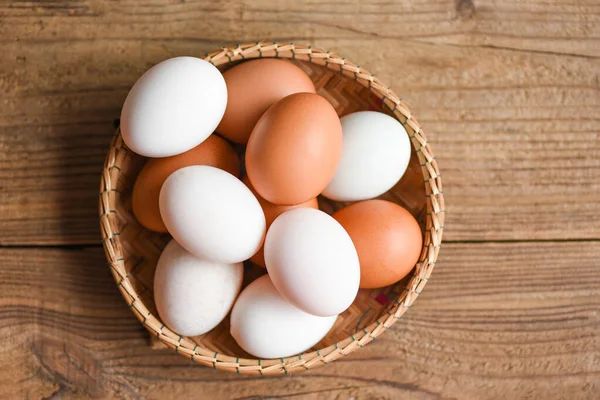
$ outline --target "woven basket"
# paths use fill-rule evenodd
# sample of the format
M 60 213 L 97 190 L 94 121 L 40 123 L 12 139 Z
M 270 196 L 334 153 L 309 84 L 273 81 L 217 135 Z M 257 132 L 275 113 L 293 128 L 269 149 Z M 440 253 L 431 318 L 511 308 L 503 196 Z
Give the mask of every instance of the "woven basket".
M 180 354 L 197 362 L 214 368 L 247 374 L 285 374 L 317 367 L 347 355 L 366 345 L 393 325 L 413 303 L 425 285 L 435 264 L 441 243 L 445 214 L 441 180 L 436 162 L 423 131 L 409 109 L 390 88 L 367 71 L 330 52 L 308 46 L 286 43 L 260 42 L 221 49 L 206 55 L 205 60 L 224 70 L 246 59 L 273 57 L 289 59 L 304 70 L 313 80 L 318 93 L 330 101 L 340 116 L 360 110 L 375 110 L 382 111 L 398 119 L 408 131 L 413 148 L 410 164 L 402 180 L 392 189 L 380 197 L 401 205 L 410 211 L 418 220 L 424 233 L 424 246 L 419 260 L 410 276 L 391 287 L 374 290 L 361 290 L 352 306 L 340 316 L 330 333 L 310 351 L 293 357 L 271 360 L 255 360 L 240 348 L 230 335 L 228 318 L 209 333 L 196 337 L 183 337 L 171 331 L 158 318 L 153 298 L 153 276 L 158 257 L 170 236 L 147 231 L 138 224 L 131 211 L 131 192 L 134 181 L 145 160 L 127 149 L 118 129 L 108 151 L 101 180 L 99 205 L 101 232 L 106 255 L 113 275 L 122 294 L 134 313 L 151 334 Z M 245 285 L 265 273 L 265 269 L 247 264 L 245 268 Z M 319 198 L 320 208 L 330 214 L 346 204 Z

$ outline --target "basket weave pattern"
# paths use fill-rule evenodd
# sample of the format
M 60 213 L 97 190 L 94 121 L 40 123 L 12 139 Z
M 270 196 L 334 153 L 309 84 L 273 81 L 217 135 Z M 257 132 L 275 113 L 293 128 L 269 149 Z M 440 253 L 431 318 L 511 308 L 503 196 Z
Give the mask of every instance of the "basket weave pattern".
M 425 286 L 435 265 L 442 239 L 445 211 L 441 180 L 437 164 L 422 129 L 408 108 L 391 89 L 364 69 L 330 52 L 308 46 L 285 43 L 260 42 L 221 49 L 206 55 L 205 60 L 222 69 L 246 59 L 273 57 L 291 59 L 311 76 L 319 93 L 328 99 L 341 114 L 367 109 L 377 109 L 395 117 L 403 124 L 409 134 L 413 148 L 413 156 L 407 172 L 399 184 L 381 197 L 403 205 L 418 219 L 424 232 L 424 247 L 413 274 L 394 286 L 377 292 L 362 291 L 351 308 L 339 317 L 331 333 L 311 351 L 297 356 L 274 360 L 259 360 L 250 358 L 232 341 L 227 320 L 208 334 L 195 338 L 182 337 L 170 330 L 158 319 L 152 297 L 152 280 L 156 261 L 170 237 L 143 230 L 137 223 L 131 212 L 130 195 L 135 178 L 144 160 L 127 149 L 118 130 L 110 145 L 101 179 L 99 202 L 101 232 L 105 251 L 112 273 L 123 296 L 136 316 L 151 333 L 168 346 L 196 362 L 218 369 L 251 374 L 286 374 L 327 364 L 364 346 L 391 327 L 414 302 Z M 345 205 L 319 198 L 320 206 L 324 211 L 331 212 Z M 257 269 L 246 273 L 245 284 L 265 270 Z M 388 303 L 379 300 L 381 295 L 393 296 Z

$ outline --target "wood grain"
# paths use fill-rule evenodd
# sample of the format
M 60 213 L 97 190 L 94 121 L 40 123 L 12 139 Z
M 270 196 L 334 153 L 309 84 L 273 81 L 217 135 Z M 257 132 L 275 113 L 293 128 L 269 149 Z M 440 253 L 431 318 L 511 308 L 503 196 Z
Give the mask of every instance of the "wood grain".
M 93 1 L 57 1 L 37 3 L 14 1 L 2 7 L 6 23 L 0 26 L 0 36 L 4 41 L 25 40 L 44 42 L 68 38 L 79 40 L 106 39 L 117 41 L 125 39 L 170 39 L 181 37 L 190 40 L 215 40 L 229 42 L 267 38 L 282 40 L 289 38 L 312 42 L 318 39 L 344 39 L 361 40 L 365 38 L 396 39 L 461 46 L 487 46 L 519 50 L 590 56 L 600 56 L 600 6 L 593 0 L 571 2 L 559 1 L 548 2 L 511 0 L 499 4 L 491 0 L 470 0 L 450 1 L 428 0 L 415 3 L 408 0 L 394 2 L 368 1 L 285 2 L 248 1 L 190 2 L 132 1 L 115 2 Z
M 166 58 L 184 54 L 197 56 L 230 42 L 233 34 L 240 41 L 260 37 L 285 38 L 290 25 L 298 38 L 337 51 L 367 67 L 403 95 L 427 131 L 443 174 L 448 213 L 445 240 L 456 241 L 581 239 L 600 239 L 600 143 L 598 139 L 600 102 L 599 57 L 577 50 L 581 44 L 596 49 L 595 23 L 591 28 L 586 20 L 598 20 L 598 6 L 554 4 L 541 17 L 538 3 L 512 4 L 512 11 L 483 3 L 466 22 L 453 17 L 446 3 L 424 3 L 413 10 L 401 2 L 395 11 L 362 2 L 337 24 L 351 26 L 352 15 L 365 12 L 361 24 L 392 24 L 401 30 L 423 25 L 439 31 L 443 15 L 452 27 L 502 15 L 520 21 L 509 36 L 492 45 L 451 45 L 461 34 L 438 31 L 433 42 L 397 37 L 375 37 L 361 31 L 346 37 L 336 28 L 321 28 L 323 21 L 334 17 L 331 3 L 283 6 L 278 18 L 295 20 L 294 25 L 271 20 L 269 6 L 257 2 L 243 6 L 224 1 L 206 9 L 206 4 L 173 4 L 110 2 L 43 3 L 39 6 L 16 2 L 4 10 L 0 47 L 0 149 L 0 244 L 46 244 L 97 243 L 99 236 L 94 220 L 99 166 L 127 90 L 146 68 Z M 531 52 L 500 45 L 539 29 L 531 43 L 549 43 Z M 569 52 L 561 50 L 565 34 L 575 29 L 590 39 L 577 39 Z M 497 24 L 479 24 L 491 30 Z M 233 24 L 241 16 L 249 21 Z M 161 24 L 151 23 L 160 16 Z
M 0 398 L 167 398 L 422 399 L 541 398 L 600 399 L 600 217 L 600 6 L 596 0 L 534 0 L 314 1 L 119 1 L 0 1 L 0 319 Z M 169 350 L 150 350 L 147 334 L 128 309 L 115 286 L 100 248 L 82 246 L 98 243 L 97 197 L 100 168 L 122 103 L 133 82 L 151 65 L 178 54 L 200 56 L 221 46 L 259 39 L 294 40 L 332 49 L 375 73 L 407 101 L 428 133 L 443 176 L 447 213 L 442 257 L 418 303 L 388 333 L 359 352 L 313 372 L 285 378 L 241 377 L 196 366 Z
M 170 350 L 149 349 L 147 334 L 123 301 L 106 266 L 102 249 L 0 249 L 0 317 L 0 398 L 80 398 L 84 395 L 115 398 L 181 398 L 195 395 L 199 398 L 301 398 L 314 399 L 413 398 L 417 399 L 548 398 L 593 399 L 600 393 L 600 271 L 597 267 L 600 244 L 586 242 L 536 244 L 449 244 L 425 291 L 410 311 L 390 331 L 361 351 L 315 371 L 282 378 L 243 377 L 195 365 Z

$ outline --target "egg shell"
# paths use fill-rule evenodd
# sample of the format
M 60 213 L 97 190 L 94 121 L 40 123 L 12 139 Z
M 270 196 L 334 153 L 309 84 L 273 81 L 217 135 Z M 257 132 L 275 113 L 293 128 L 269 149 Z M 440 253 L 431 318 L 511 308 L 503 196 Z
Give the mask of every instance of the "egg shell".
M 254 127 L 264 112 L 277 101 L 291 94 L 303 92 L 315 93 L 315 87 L 310 78 L 297 66 L 285 60 L 271 58 L 248 61 L 234 67 L 223 73 L 228 93 L 228 100 L 226 110 L 217 130 L 221 134 L 226 138 L 237 143 L 246 144 Z
M 301 353 L 315 345 L 325 336 L 335 323 L 337 316 L 323 317 L 314 316 L 304 312 L 295 307 L 282 297 L 270 280 L 268 275 L 264 275 L 253 282 L 243 290 L 233 308 L 231 315 L 231 334 L 238 344 L 246 351 L 256 357 L 267 359 L 287 357 Z
M 361 277 L 360 288 L 378 288 L 387 286 L 397 282 L 409 274 L 419 259 L 423 242 L 421 230 L 417 221 L 406 209 L 394 203 L 383 200 L 369 200 L 353 204 L 342 209 L 333 214 L 333 218 L 339 222 L 348 233 L 353 242 L 358 253 Z
M 273 221 L 281 214 L 286 211 L 296 208 L 305 207 L 317 209 L 319 208 L 317 199 L 315 198 L 308 200 L 308 201 L 298 205 L 288 206 L 284 206 L 273 204 L 263 199 L 253 188 L 247 176 L 245 176 L 242 180 L 255 196 L 259 202 L 263 210 L 265 217 L 267 230 L 268 230 Z M 250 258 L 250 261 L 262 267 L 266 267 L 264 256 L 264 246 L 262 246 L 256 254 Z
M 377 197 L 392 188 L 401 178 L 405 172 L 409 163 L 411 154 L 411 145 L 407 132 L 399 121 L 383 113 L 372 111 L 362 111 L 350 114 L 341 118 L 343 134 L 343 148 L 341 157 L 334 176 L 322 193 L 325 197 L 339 201 L 357 201 Z
M 360 275 L 359 259 L 351 239 L 342 226 L 328 214 L 311 208 L 297 208 L 285 212 L 275 219 L 267 233 L 264 250 L 267 269 L 275 286 L 286 299 L 305 312 L 319 316 L 331 316 L 339 314 L 348 308 L 355 299 L 359 287 Z
M 317 196 L 327 185 L 333 176 L 339 161 L 342 149 L 342 133 L 340 121 L 334 109 L 329 102 L 319 95 L 308 93 L 300 93 L 288 96 L 276 103 L 263 114 L 251 134 L 246 151 L 246 170 L 252 184 L 261 197 L 272 203 L 282 205 L 294 205 L 303 203 Z
M 148 160 L 140 172 L 133 187 L 132 198 L 132 209 L 135 216 L 142 226 L 155 232 L 167 232 L 167 229 L 160 215 L 159 202 L 160 189 L 168 176 L 177 170 L 187 166 L 196 165 L 207 165 L 222 169 L 235 176 L 239 176 L 240 170 L 240 164 L 236 153 L 229 143 L 216 135 L 211 135 L 203 142 L 191 150 L 175 156 Z
M 124 103 L 121 114 L 120 127 L 123 140 L 128 147 L 137 154 L 149 157 L 164 157 L 176 155 L 188 151 L 201 143 L 212 133 L 219 123 L 224 113 L 227 101 L 227 89 L 223 78 L 219 70 L 207 61 L 192 57 L 175 57 L 157 64 L 142 75 L 129 92 Z
M 154 278 L 154 299 L 160 318 L 169 328 L 180 335 L 189 336 L 200 335 L 209 331 L 219 324 L 227 315 L 240 291 L 243 279 L 243 263 L 226 264 L 201 259 L 189 253 L 173 239 L 162 252 L 157 265 Z
M 240 262 L 248 259 L 258 251 L 262 244 L 266 229 L 265 217 L 258 201 L 247 187 L 236 177 L 220 169 L 209 166 L 190 166 L 178 170 L 168 177 L 162 187 L 159 198 L 160 213 L 169 233 L 187 250 L 199 257 L 226 263 Z

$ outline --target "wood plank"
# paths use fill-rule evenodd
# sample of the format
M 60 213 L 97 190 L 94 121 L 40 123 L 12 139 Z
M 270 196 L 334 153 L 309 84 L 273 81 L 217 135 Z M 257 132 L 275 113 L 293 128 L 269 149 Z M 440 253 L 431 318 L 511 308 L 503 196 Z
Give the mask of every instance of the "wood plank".
M 600 147 L 600 92 L 597 72 L 600 67 L 600 59 L 548 54 L 538 54 L 491 48 L 473 48 L 406 42 L 399 39 L 374 39 L 364 36 L 360 40 L 338 39 L 316 39 L 315 44 L 339 50 L 350 59 L 359 61 L 395 88 L 411 106 L 427 131 L 442 172 L 447 208 L 445 241 L 583 239 L 600 239 Z M 75 40 L 67 33 L 54 41 L 0 42 L 0 157 L 0 244 L 56 244 L 97 243 L 99 239 L 96 214 L 98 181 L 104 154 L 113 131 L 112 122 L 117 116 L 128 89 L 144 70 L 163 59 L 182 54 L 200 55 L 219 46 L 219 42 L 187 40 L 185 30 L 172 40 Z
M 440 0 L 382 2 L 377 0 L 310 2 L 279 1 L 275 3 L 264 0 L 241 2 L 229 0 L 220 2 L 92 1 L 10 2 L 0 6 L 0 15 L 4 15 L 4 24 L 0 25 L 0 39 L 7 42 L 20 41 L 47 42 L 72 38 L 76 40 L 107 39 L 118 41 L 125 39 L 171 39 L 178 37 L 194 40 L 210 39 L 225 42 L 250 41 L 262 38 L 291 38 L 312 42 L 322 39 L 350 39 L 355 41 L 366 38 L 393 39 L 432 43 L 443 43 L 458 46 L 488 46 L 530 51 L 595 56 L 600 55 L 600 6 L 594 0 L 568 1 L 511 0 L 500 3 L 490 0 Z
M 600 270 L 596 267 L 600 253 L 600 242 L 552 242 L 548 243 L 446 244 L 430 282 L 411 310 L 388 332 L 375 342 L 342 360 L 308 373 L 279 378 L 246 377 L 198 366 L 169 350 L 150 350 L 146 332 L 130 312 L 115 286 L 100 249 L 0 249 L 0 398 L 81 398 L 85 396 L 120 398 L 180 398 L 194 396 L 213 399 L 226 398 L 286 397 L 314 399 L 345 398 L 406 398 L 424 399 L 457 398 L 465 399 L 548 398 L 595 399 L 600 392 L 600 289 Z

